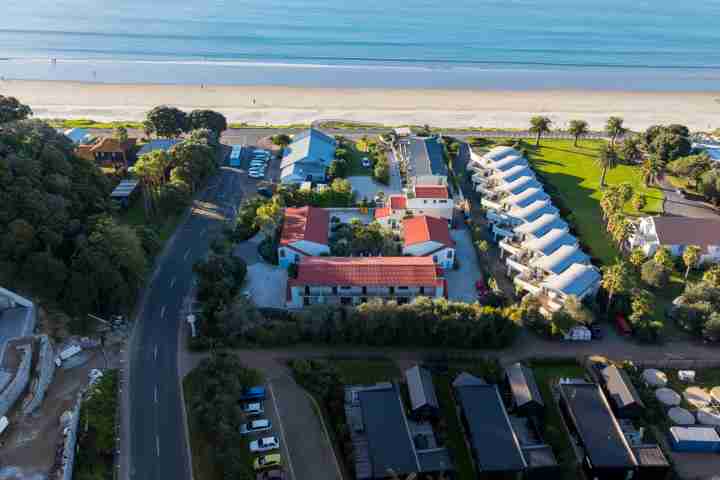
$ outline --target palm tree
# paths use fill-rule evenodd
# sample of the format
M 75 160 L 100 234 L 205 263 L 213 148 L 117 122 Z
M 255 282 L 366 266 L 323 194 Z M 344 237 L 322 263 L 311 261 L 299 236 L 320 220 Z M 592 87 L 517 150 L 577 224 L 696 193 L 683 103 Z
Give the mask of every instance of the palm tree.
M 606 175 L 608 170 L 614 169 L 618 163 L 618 159 L 616 151 L 611 146 L 607 146 L 602 149 L 599 156 L 597 160 L 598 163 L 602 169 L 602 174 L 600 182 L 600 186 L 603 187 L 605 186 L 605 181 Z
M 615 264 L 603 268 L 603 276 L 601 282 L 601 286 L 604 288 L 608 295 L 607 309 L 609 312 L 614 295 L 618 294 L 622 294 L 629 291 L 633 286 L 633 280 L 631 272 L 624 260 L 618 259 Z
M 691 269 L 696 266 L 700 258 L 701 249 L 697 246 L 691 245 L 684 250 L 682 258 L 686 266 L 685 278 L 686 280 Z
M 620 152 L 623 156 L 626 162 L 631 163 L 639 162 L 643 156 L 643 152 L 642 148 L 643 142 L 639 135 L 634 135 L 629 137 L 625 138 L 620 148 Z
M 588 132 L 588 123 L 583 120 L 571 120 L 569 123 L 568 132 L 574 136 L 574 146 L 577 147 L 579 137 L 586 135 Z
M 645 158 L 641 166 L 641 170 L 645 186 L 648 186 L 656 181 L 658 176 L 662 173 L 662 167 L 661 163 L 659 159 L 656 154 L 651 154 Z
M 620 117 L 611 116 L 607 121 L 606 126 L 606 130 L 607 134 L 611 136 L 611 145 L 614 149 L 616 141 L 618 137 L 623 135 L 627 130 L 623 126 L 623 122 L 624 120 Z
M 540 140 L 542 135 L 550 131 L 550 127 L 552 122 L 548 117 L 542 116 L 535 116 L 531 118 L 530 123 L 531 125 L 529 131 L 536 134 L 536 142 L 535 147 L 539 146 Z
M 134 171 L 137 176 L 140 180 L 142 185 L 145 206 L 146 216 L 150 216 L 157 213 L 157 201 L 158 189 L 164 182 L 167 169 L 171 161 L 170 157 L 165 151 L 157 150 L 140 157 L 135 164 Z
M 612 222 L 608 222 L 609 226 L 609 232 L 611 236 L 616 243 L 621 248 L 629 236 L 632 230 L 632 224 L 623 213 L 616 213 L 612 219 Z

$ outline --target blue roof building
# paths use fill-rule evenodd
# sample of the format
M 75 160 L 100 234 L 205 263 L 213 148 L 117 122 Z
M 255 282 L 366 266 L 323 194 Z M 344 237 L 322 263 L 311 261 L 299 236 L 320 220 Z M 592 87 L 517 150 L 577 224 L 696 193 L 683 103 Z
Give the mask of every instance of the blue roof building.
M 77 145 L 90 142 L 94 138 L 87 129 L 79 128 L 72 128 L 64 132 L 64 135 L 69 139 L 75 144 Z
M 337 141 L 332 137 L 318 130 L 312 128 L 295 137 L 292 143 L 285 149 L 281 165 L 281 182 L 286 184 L 291 183 L 300 183 L 306 181 L 322 182 L 326 180 L 326 170 L 335 158 L 335 153 L 337 146 Z

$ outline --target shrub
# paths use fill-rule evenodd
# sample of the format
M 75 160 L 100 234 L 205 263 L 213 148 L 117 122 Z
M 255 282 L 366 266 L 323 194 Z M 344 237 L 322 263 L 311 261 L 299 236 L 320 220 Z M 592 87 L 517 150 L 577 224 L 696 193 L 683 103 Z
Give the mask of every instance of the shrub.
M 641 271 L 641 278 L 646 284 L 655 288 L 664 288 L 668 283 L 670 276 L 670 269 L 664 265 L 657 262 L 653 259 L 651 259 L 642 264 Z

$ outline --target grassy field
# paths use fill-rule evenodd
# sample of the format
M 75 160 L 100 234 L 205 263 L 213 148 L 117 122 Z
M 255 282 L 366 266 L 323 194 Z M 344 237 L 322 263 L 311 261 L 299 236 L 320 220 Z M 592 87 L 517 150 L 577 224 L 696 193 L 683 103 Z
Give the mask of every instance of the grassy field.
M 335 366 L 342 377 L 344 384 L 353 384 L 368 385 L 380 382 L 385 382 L 402 378 L 402 374 L 397 366 L 392 360 L 387 359 L 357 360 L 345 359 L 339 360 L 330 358 L 330 362 Z
M 212 453 L 213 447 L 211 440 L 204 435 L 200 426 L 194 418 L 190 407 L 187 403 L 192 396 L 197 386 L 197 378 L 192 371 L 183 381 L 184 398 L 185 398 L 191 450 L 193 474 L 195 480 L 221 480 L 221 473 L 213 461 L 213 457 Z
M 119 121 L 107 122 L 101 122 L 90 119 L 49 119 L 45 120 L 53 127 L 66 129 L 77 128 L 111 129 L 120 126 L 122 126 L 128 129 L 138 129 L 142 130 L 143 128 L 142 122 Z
M 458 480 L 471 480 L 476 478 L 473 467 L 471 454 L 465 439 L 456 410 L 454 401 L 451 394 L 451 377 L 446 375 L 434 375 L 433 380 L 441 410 L 442 418 L 445 422 L 447 426 L 447 434 L 446 445 L 452 455 L 457 471 L 457 476 Z
M 367 157 L 370 160 L 370 155 L 365 151 L 361 151 L 356 142 L 348 142 L 346 149 L 347 149 L 349 156 L 349 167 L 347 176 L 372 176 L 372 168 L 366 168 L 362 166 L 362 159 Z
M 551 383 L 562 377 L 584 377 L 585 371 L 581 366 L 572 362 L 565 364 L 534 364 L 532 368 L 545 405 L 544 432 L 545 441 L 551 445 L 559 463 L 562 467 L 562 480 L 573 480 L 577 478 L 577 474 L 575 466 L 576 460 L 569 438 L 564 428 L 559 410 L 552 395 Z
M 176 215 L 165 217 L 156 221 L 152 220 L 148 221 L 146 217 L 144 206 L 142 198 L 137 198 L 128 209 L 119 213 L 118 217 L 121 222 L 133 226 L 155 226 L 163 246 L 172 235 L 181 219 L 182 215 Z

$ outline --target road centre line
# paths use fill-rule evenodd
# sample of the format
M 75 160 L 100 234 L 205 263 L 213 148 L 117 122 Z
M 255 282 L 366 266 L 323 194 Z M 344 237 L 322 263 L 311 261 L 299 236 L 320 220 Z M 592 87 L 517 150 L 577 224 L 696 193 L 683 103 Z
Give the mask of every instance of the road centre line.
M 292 461 L 290 455 L 290 448 L 287 442 L 286 438 L 279 408 L 273 388 L 271 382 L 268 382 L 268 386 L 276 412 L 281 434 L 287 455 L 288 459 L 288 465 L 290 469 L 293 480 L 298 480 L 296 476 L 292 465 Z

